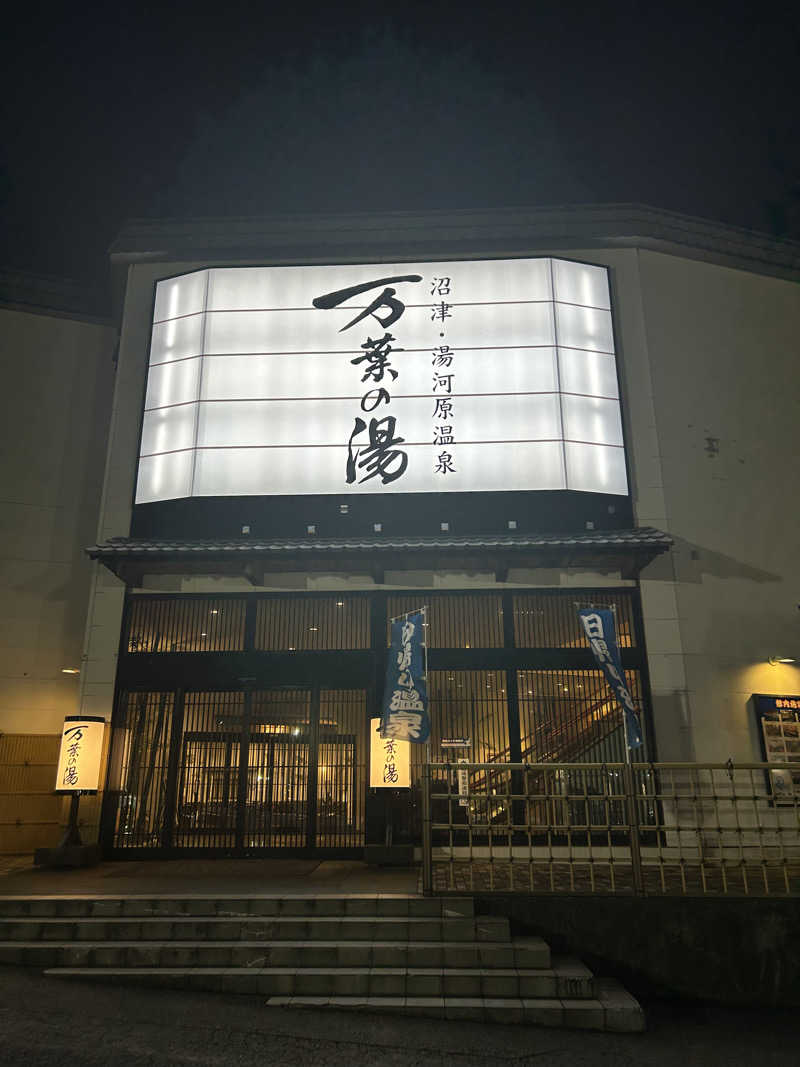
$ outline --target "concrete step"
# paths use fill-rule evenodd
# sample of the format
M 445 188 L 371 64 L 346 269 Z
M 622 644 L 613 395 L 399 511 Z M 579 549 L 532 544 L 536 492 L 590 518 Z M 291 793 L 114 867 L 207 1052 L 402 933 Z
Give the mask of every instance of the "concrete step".
M 357 967 L 479 968 L 492 970 L 514 968 L 533 970 L 551 968 L 550 947 L 540 938 L 533 937 L 507 942 L 391 941 L 227 940 L 96 941 L 66 940 L 7 941 L 0 943 L 0 964 L 43 967 L 115 967 L 236 966 Z
M 239 895 L 133 896 L 124 898 L 109 896 L 79 897 L 48 896 L 28 897 L 0 897 L 0 918 L 75 918 L 86 917 L 109 918 L 138 917 L 204 917 L 281 916 L 286 917 L 345 916 L 471 918 L 474 914 L 473 898 L 429 898 L 417 896 L 364 894 L 348 896 L 291 896 Z
M 330 982 L 327 975 L 315 974 L 319 989 L 333 987 L 334 993 L 292 993 L 299 972 L 290 968 L 277 972 L 244 972 L 240 969 L 210 968 L 110 969 L 61 968 L 44 971 L 50 977 L 101 981 L 105 984 L 145 984 L 162 988 L 183 988 L 266 995 L 268 1006 L 326 1008 L 427 1016 L 451 1019 L 629 1032 L 644 1030 L 644 1017 L 639 1003 L 616 983 L 607 980 L 599 983 L 596 997 L 577 999 L 561 996 L 507 996 L 443 994 L 418 996 L 406 993 L 371 992 L 392 987 L 391 976 L 374 972 L 343 969 L 334 972 Z M 275 993 L 283 981 L 285 992 Z
M 146 967 L 72 967 L 48 968 L 45 973 L 52 976 L 95 981 L 202 989 L 250 994 L 312 996 L 451 996 L 472 998 L 489 997 L 520 998 L 524 997 L 590 999 L 596 995 L 592 974 L 574 960 L 547 970 L 439 968 L 262 967 L 256 958 L 249 966 L 235 967 L 174 966 Z
M 510 938 L 508 918 L 463 918 L 376 916 L 249 917 L 216 915 L 212 917 L 119 918 L 79 917 L 74 918 L 18 917 L 0 920 L 0 941 L 71 940 L 89 940 L 95 942 L 106 940 L 144 941 L 189 940 L 369 940 L 380 939 L 396 941 L 471 941 L 508 942 Z
M 268 998 L 267 1005 L 278 1007 L 354 1010 L 386 1014 L 412 1015 L 505 1024 L 522 1024 L 561 1028 L 626 1032 L 642 1032 L 645 1028 L 644 1015 L 638 1002 L 621 987 L 607 983 L 600 989 L 597 998 L 583 1001 L 553 998 L 432 997 L 342 996 L 276 996 Z

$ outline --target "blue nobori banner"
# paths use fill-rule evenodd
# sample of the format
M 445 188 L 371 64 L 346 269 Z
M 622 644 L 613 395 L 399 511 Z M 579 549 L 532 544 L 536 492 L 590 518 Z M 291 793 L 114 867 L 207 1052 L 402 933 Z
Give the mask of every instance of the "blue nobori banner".
M 425 664 L 425 616 L 422 610 L 392 621 L 391 632 L 391 643 L 387 665 L 385 691 L 381 717 L 380 734 L 381 738 L 396 738 L 415 743 L 427 743 L 430 733 L 430 725 Z
M 640 747 L 643 742 L 638 714 L 622 668 L 615 628 L 614 615 L 610 609 L 579 609 L 579 616 L 594 656 L 616 696 L 618 701 L 624 712 L 626 744 L 630 748 Z

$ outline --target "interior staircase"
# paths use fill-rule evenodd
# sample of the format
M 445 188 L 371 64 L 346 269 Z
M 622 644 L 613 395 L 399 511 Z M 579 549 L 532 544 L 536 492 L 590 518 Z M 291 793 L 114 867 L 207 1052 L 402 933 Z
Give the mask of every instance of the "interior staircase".
M 0 964 L 36 966 L 52 977 L 111 983 L 136 983 L 153 987 L 209 990 L 265 996 L 267 1005 L 345 1009 L 548 1026 L 631 1032 L 644 1030 L 644 1017 L 639 1003 L 614 981 L 596 979 L 579 960 L 551 955 L 548 945 L 538 937 L 511 937 L 507 918 L 475 917 L 472 898 L 431 898 L 397 895 L 302 896 L 185 896 L 0 898 Z

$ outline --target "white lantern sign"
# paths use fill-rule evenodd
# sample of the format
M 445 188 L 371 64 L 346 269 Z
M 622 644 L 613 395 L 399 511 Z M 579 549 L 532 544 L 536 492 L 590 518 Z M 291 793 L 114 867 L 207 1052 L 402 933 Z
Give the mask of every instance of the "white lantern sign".
M 105 720 L 101 717 L 92 717 L 70 716 L 65 719 L 63 728 L 58 762 L 55 791 L 62 793 L 96 792 L 99 787 L 100 768 L 105 727 Z
M 410 788 L 410 742 L 391 738 L 381 738 L 379 730 L 381 721 L 379 717 L 370 720 L 370 789 L 401 789 Z
M 189 497 L 445 493 L 487 491 L 569 490 L 622 495 L 628 492 L 607 269 L 600 266 L 546 257 L 526 259 L 289 267 L 210 268 L 157 283 L 138 471 L 137 504 Z

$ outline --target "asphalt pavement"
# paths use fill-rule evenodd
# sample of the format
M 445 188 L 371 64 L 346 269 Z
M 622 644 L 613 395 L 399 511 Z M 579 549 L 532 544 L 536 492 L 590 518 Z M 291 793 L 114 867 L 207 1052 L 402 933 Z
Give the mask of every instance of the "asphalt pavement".
M 645 1002 L 649 1030 L 640 1036 L 457 1022 L 310 1009 L 269 1008 L 263 998 L 103 985 L 46 978 L 33 969 L 0 967 L 0 1062 L 5 1066 L 143 1067 L 147 1065 L 240 1065 L 397 1067 L 476 1067 L 480 1065 L 579 1067 L 590 1065 L 687 1067 L 725 1065 L 732 1067 L 785 1067 L 800 1060 L 800 1017 L 792 1011 L 729 1009 L 689 1002 Z

